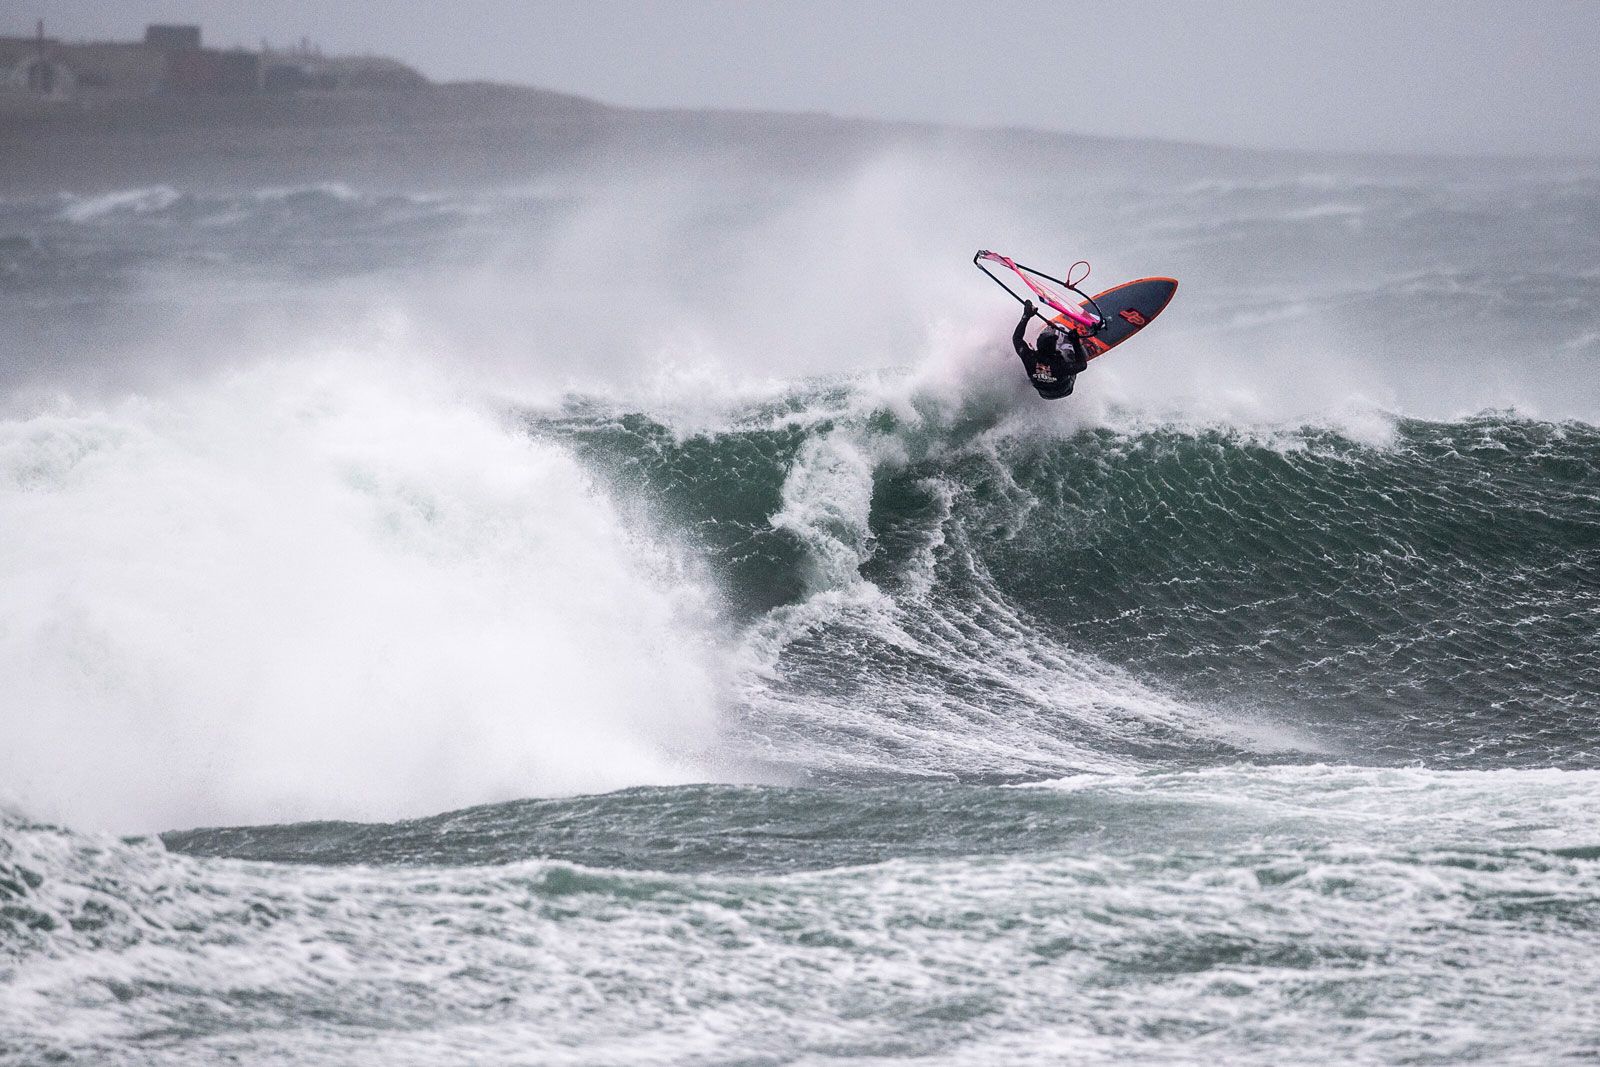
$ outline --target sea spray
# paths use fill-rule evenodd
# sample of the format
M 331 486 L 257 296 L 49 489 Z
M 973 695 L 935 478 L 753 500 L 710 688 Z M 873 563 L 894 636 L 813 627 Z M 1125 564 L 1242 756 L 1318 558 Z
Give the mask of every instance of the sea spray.
M 0 489 L 9 529 L 0 560 L 0 662 L 9 685 L 4 780 L 40 811 L 119 828 L 335 813 L 387 817 L 489 798 L 701 777 L 692 756 L 711 739 L 718 707 L 717 635 L 694 562 L 647 529 L 626 526 L 563 447 L 530 440 L 436 382 L 350 357 L 268 365 L 109 408 L 64 411 L 0 423 Z

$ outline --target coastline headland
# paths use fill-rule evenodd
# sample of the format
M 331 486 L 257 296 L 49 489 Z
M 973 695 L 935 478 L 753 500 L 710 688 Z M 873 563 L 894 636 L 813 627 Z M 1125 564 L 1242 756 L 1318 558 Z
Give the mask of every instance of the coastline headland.
M 29 36 L 0 36 L 0 193 L 26 193 L 63 185 L 79 188 L 147 181 L 178 181 L 227 184 L 301 180 L 308 176 L 377 179 L 402 173 L 414 178 L 478 180 L 517 160 L 578 156 L 604 135 L 612 110 L 597 102 L 555 92 L 485 83 L 436 84 L 400 60 L 375 55 L 329 56 L 306 40 L 291 48 L 205 48 L 197 25 L 150 25 L 139 41 L 68 42 L 46 35 L 42 21 Z
M 0 191 L 22 194 L 61 187 L 89 190 L 149 182 L 177 182 L 227 186 L 330 179 L 385 183 L 403 176 L 433 182 L 473 182 L 493 177 L 507 166 L 534 160 L 577 160 L 602 141 L 611 125 L 612 110 L 597 102 L 537 89 L 475 83 L 427 86 L 408 90 L 305 91 L 291 94 L 242 96 L 153 96 L 105 101 L 81 107 L 0 106 Z

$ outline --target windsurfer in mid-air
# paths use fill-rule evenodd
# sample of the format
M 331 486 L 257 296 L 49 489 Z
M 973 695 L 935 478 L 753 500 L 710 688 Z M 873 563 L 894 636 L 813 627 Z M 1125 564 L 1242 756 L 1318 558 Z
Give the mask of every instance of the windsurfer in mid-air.
M 1014 348 L 1023 362 L 1031 383 L 1043 399 L 1064 398 L 1073 392 L 1075 376 L 1087 369 L 1088 361 L 1077 332 L 1049 323 L 1036 339 L 1034 347 L 1025 341 L 1025 328 L 1037 309 L 1031 301 L 1024 301 L 1022 317 L 1013 334 Z
M 1137 279 L 1092 296 L 1077 287 L 1088 277 L 1088 262 L 1080 260 L 1069 269 L 1065 279 L 1052 277 L 991 250 L 980 250 L 973 256 L 973 263 L 1010 296 L 1023 304 L 1023 313 L 1013 335 L 1014 348 L 1022 360 L 1031 384 L 1043 399 L 1058 399 L 1072 394 L 1075 376 L 1087 369 L 1088 359 L 1108 352 L 1145 328 L 1170 302 L 1178 284 L 1173 278 L 1155 277 Z M 1051 314 L 1033 347 L 1024 340 L 1029 318 Z M 1024 297 L 1024 290 L 1037 297 L 1048 310 L 1042 314 L 1033 302 Z

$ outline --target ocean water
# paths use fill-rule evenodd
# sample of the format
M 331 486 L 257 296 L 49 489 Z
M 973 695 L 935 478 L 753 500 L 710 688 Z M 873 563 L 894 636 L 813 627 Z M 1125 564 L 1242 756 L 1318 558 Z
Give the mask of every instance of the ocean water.
M 790 173 L 750 160 L 641 160 L 486 189 L 165 187 L 90 189 L 0 200 L 0 530 L 0 1064 L 1582 1063 L 1600 1049 L 1600 170 L 1584 164 L 1269 157 L 1172 148 L 1060 180 L 1009 158 L 1010 184 L 938 139 L 842 154 Z M 1064 403 L 1034 399 L 1008 350 L 1012 310 L 966 262 L 980 245 L 1041 263 L 1089 257 L 1103 286 L 1143 273 L 1179 276 L 1178 300 L 1145 336 L 1093 365 Z

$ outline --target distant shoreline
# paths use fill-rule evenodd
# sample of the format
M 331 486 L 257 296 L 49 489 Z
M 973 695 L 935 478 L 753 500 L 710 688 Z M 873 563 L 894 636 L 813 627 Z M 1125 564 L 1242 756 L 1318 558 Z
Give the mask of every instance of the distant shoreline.
M 978 129 L 839 117 L 814 113 L 622 108 L 568 93 L 492 82 L 458 82 L 399 89 L 343 90 L 244 95 L 162 94 L 84 104 L 0 95 L 0 197 L 58 191 L 97 192 L 150 184 L 238 188 L 334 179 L 377 188 L 499 184 L 588 163 L 677 156 L 698 158 L 733 153 L 778 172 L 824 166 L 897 145 L 936 146 L 976 158 L 992 153 L 998 174 L 1037 155 L 1072 158 L 1076 174 L 1116 161 L 1169 171 L 1175 168 L 1199 180 L 1244 172 L 1265 161 L 1302 160 L 1307 169 L 1357 167 L 1384 156 L 1263 150 L 1021 129 Z M 1404 157 L 1416 166 L 1452 171 L 1496 164 L 1494 158 Z M 1521 167 L 1593 167 L 1595 160 L 1515 159 Z
M 424 176 L 458 170 L 469 180 L 518 161 L 574 156 L 606 134 L 613 110 L 592 100 L 535 89 L 484 83 L 458 83 L 403 90 L 346 90 L 247 95 L 157 95 L 84 104 L 15 99 L 0 105 L 0 192 L 23 193 L 65 185 L 108 188 L 144 182 L 195 181 L 230 185 L 292 180 L 304 175 L 382 179 L 410 171 Z
M 337 179 L 382 188 L 399 182 L 434 186 L 479 185 L 612 159 L 618 166 L 636 158 L 710 157 L 729 152 L 782 169 L 822 165 L 899 142 L 988 135 L 913 124 L 844 119 L 816 113 L 623 109 L 571 94 L 492 82 L 457 82 L 398 89 L 314 91 L 245 95 L 161 94 L 83 104 L 58 101 L 0 105 L 0 196 L 70 188 L 89 192 L 163 183 L 234 187 Z M 1045 143 L 1061 142 L 1063 134 L 1026 134 Z
M 151 132 L 221 126 L 248 127 L 393 124 L 487 117 L 510 114 L 594 114 L 615 109 L 588 98 L 534 88 L 487 82 L 438 83 L 407 89 L 368 89 L 310 90 L 273 94 L 165 94 L 86 101 L 53 100 L 24 94 L 0 94 L 0 134 L 140 130 Z

